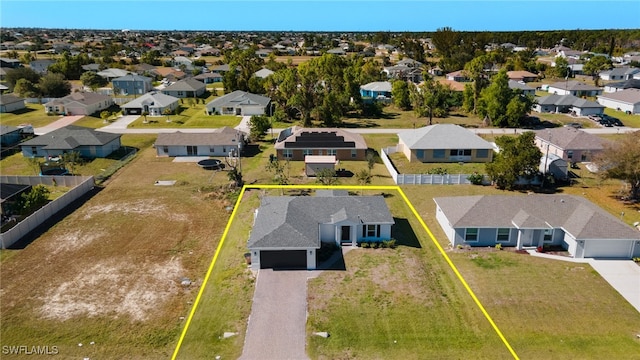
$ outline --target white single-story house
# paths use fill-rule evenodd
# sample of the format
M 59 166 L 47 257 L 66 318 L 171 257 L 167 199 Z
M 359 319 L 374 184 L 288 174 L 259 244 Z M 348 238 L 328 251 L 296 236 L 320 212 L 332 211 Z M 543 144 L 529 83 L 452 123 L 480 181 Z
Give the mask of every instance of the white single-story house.
M 0 95 L 0 113 L 8 113 L 23 109 L 26 107 L 25 103 L 25 99 L 11 94 Z
M 617 67 L 612 69 L 603 71 L 599 73 L 599 77 L 603 80 L 609 81 L 610 80 L 628 80 L 633 78 L 635 74 L 640 74 L 640 68 L 632 67 Z
M 113 98 L 109 96 L 97 93 L 89 92 L 74 92 L 62 98 L 52 100 L 43 105 L 46 113 L 55 113 L 69 116 L 72 115 L 89 115 L 107 109 L 114 104 Z
M 263 115 L 268 112 L 268 107 L 271 101 L 271 98 L 238 90 L 237 90 L 228 94 L 214 99 L 206 105 L 206 112 L 210 115 L 218 114 L 223 115 L 239 115 L 244 116 L 259 115 Z
M 170 133 L 159 133 L 154 146 L 156 148 L 157 156 L 163 157 L 170 156 L 216 156 L 223 157 L 228 156 L 230 152 L 240 151 L 241 153 L 245 143 L 246 133 L 227 127 L 223 127 L 206 133 L 184 133 L 179 131 Z
M 493 155 L 493 145 L 472 132 L 458 125 L 450 124 L 436 124 L 417 129 L 402 131 L 398 133 L 399 143 L 398 141 L 397 150 L 405 155 L 409 161 L 431 162 L 435 163 L 442 162 L 491 162 Z
M 251 256 L 251 265 L 252 269 L 273 268 L 298 268 L 312 270 L 317 267 L 317 252 L 323 244 L 340 246 L 344 244 L 353 245 L 363 241 L 379 242 L 391 239 L 391 230 L 394 220 L 383 196 L 349 196 L 346 191 L 317 191 L 317 196 L 265 196 L 255 214 L 253 228 L 247 243 Z
M 572 113 L 577 116 L 585 116 L 604 113 L 604 106 L 596 102 L 584 99 L 571 95 L 561 95 L 554 94 L 537 98 L 532 110 L 542 113 Z
M 508 83 L 509 88 L 513 90 L 520 90 L 523 95 L 528 95 L 535 96 L 535 89 L 529 86 L 523 81 L 519 81 L 509 80 Z
M 179 99 L 175 97 L 154 91 L 145 94 L 121 106 L 124 115 L 142 115 L 145 111 L 150 116 L 162 116 L 167 109 L 174 111 L 179 105 Z
M 607 93 L 597 96 L 597 102 L 605 107 L 633 114 L 640 114 L 640 89 L 633 88 L 629 88 L 624 90 L 612 93 Z
M 274 74 L 274 71 L 271 70 L 266 68 L 262 68 L 254 73 L 253 76 L 263 79 L 264 79 L 273 74 Z
M 187 79 L 180 80 L 168 86 L 161 90 L 163 94 L 172 96 L 178 98 L 191 98 L 198 97 L 204 94 L 206 90 L 205 83 L 200 81 L 193 78 L 185 78 Z
M 640 256 L 640 233 L 620 220 L 582 197 L 570 195 L 545 195 L 537 194 L 524 196 L 510 195 L 487 195 L 442 197 L 434 198 L 436 205 L 436 218 L 448 239 L 452 247 L 460 246 L 513 246 L 518 249 L 557 246 L 566 249 L 573 258 L 614 258 L 627 259 Z
M 603 92 L 602 88 L 580 82 L 578 81 L 572 80 L 570 81 L 565 81 L 557 82 L 548 86 L 548 92 L 552 94 L 563 95 L 572 95 L 577 97 L 590 96 L 597 96 Z
M 100 131 L 90 128 L 73 125 L 66 126 L 33 138 L 20 144 L 23 156 L 26 157 L 56 157 L 68 152 L 78 152 L 82 157 L 89 158 L 104 158 L 121 147 L 121 134 L 116 134 Z

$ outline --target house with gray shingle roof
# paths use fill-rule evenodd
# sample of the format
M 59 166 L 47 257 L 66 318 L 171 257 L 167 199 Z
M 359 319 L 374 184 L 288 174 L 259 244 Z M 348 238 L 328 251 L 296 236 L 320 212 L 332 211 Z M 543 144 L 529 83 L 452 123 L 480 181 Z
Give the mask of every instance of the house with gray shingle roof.
M 519 81 L 509 80 L 508 83 L 509 88 L 513 90 L 520 90 L 523 95 L 528 95 L 535 96 L 535 89 L 527 85 L 523 82 Z
M 585 116 L 597 114 L 602 114 L 604 111 L 604 106 L 596 102 L 584 99 L 571 95 L 563 95 L 554 94 L 537 98 L 532 110 L 542 113 L 572 113 L 577 116 Z
M 398 151 L 403 152 L 409 161 L 434 162 L 492 162 L 493 148 L 492 144 L 483 139 L 474 133 L 458 125 L 450 124 L 436 124 L 417 129 L 402 131 L 398 133 L 399 142 L 397 147 Z
M 0 125 L 0 145 L 3 147 L 12 145 L 17 143 L 21 140 L 22 136 L 21 129 L 15 126 L 5 125 Z
M 0 96 L 0 113 L 7 113 L 23 109 L 26 107 L 25 103 L 25 99 L 11 94 L 4 94 Z
M 548 92 L 552 94 L 563 95 L 572 95 L 577 97 L 588 96 L 596 96 L 602 93 L 603 89 L 595 86 L 586 84 L 575 80 L 565 81 L 557 82 L 548 86 Z
M 168 95 L 173 96 L 177 98 L 189 98 L 198 97 L 204 94 L 206 90 L 206 87 L 204 83 L 193 78 L 185 78 L 187 79 L 180 80 L 172 84 L 161 90 L 162 93 Z
M 159 133 L 155 145 L 157 156 L 226 156 L 231 152 L 239 150 L 241 153 L 245 143 L 246 133 L 227 127 L 223 127 L 206 133 L 184 133 L 179 131 L 170 133 Z
M 208 73 L 204 73 L 194 76 L 193 78 L 197 80 L 201 81 L 205 84 L 209 84 L 217 82 L 223 82 L 223 77 L 221 74 L 214 72 L 210 72 Z
M 52 100 L 44 104 L 44 109 L 46 113 L 52 113 L 68 115 L 89 115 L 107 109 L 114 104 L 113 98 L 107 95 L 90 92 L 74 92 L 64 97 Z
M 366 98 L 378 99 L 379 98 L 390 99 L 392 95 L 392 86 L 391 82 L 387 81 L 380 81 L 376 82 L 371 82 L 364 85 L 360 86 L 360 91 L 361 97 Z
M 179 98 L 153 91 L 145 94 L 121 106 L 124 115 L 141 115 L 145 112 L 152 116 L 162 116 L 167 109 L 174 111 L 179 105 Z
M 383 196 L 350 196 L 342 192 L 326 192 L 315 196 L 267 196 L 263 198 L 260 207 L 256 210 L 253 227 L 247 245 L 251 255 L 251 265 L 253 269 L 270 268 L 301 268 L 311 270 L 317 267 L 317 252 L 323 244 L 340 246 L 344 244 L 355 245 L 363 241 L 378 242 L 391 239 L 391 229 L 394 221 Z
M 514 246 L 519 249 L 552 246 L 559 246 L 565 249 L 575 258 L 620 258 L 627 259 L 640 256 L 640 233 L 612 215 L 582 197 L 570 195 L 481 195 L 477 196 L 459 196 L 434 198 L 436 205 L 436 218 L 452 246 L 494 246 L 498 244 L 505 246 Z
M 243 116 L 260 115 L 264 115 L 267 111 L 271 98 L 239 90 L 237 90 L 230 93 L 214 99 L 206 105 L 206 110 L 209 115 L 219 114 L 224 115 L 239 115 Z
M 147 93 L 153 89 L 152 82 L 152 78 L 135 74 L 129 74 L 124 76 L 118 77 L 112 80 L 112 84 L 114 91 L 114 93 L 118 94 L 129 95 L 138 95 Z
M 640 114 L 640 89 L 636 88 L 629 88 L 624 90 L 612 93 L 606 93 L 597 97 L 598 103 L 606 107 L 632 114 Z
M 628 80 L 634 78 L 634 74 L 640 74 L 640 68 L 632 67 L 617 67 L 612 69 L 603 71 L 599 73 L 599 77 L 603 80 Z
M 122 134 L 116 134 L 98 131 L 94 129 L 90 128 L 72 125 L 68 125 L 21 143 L 21 149 L 24 157 L 56 157 L 68 152 L 78 152 L 82 157 L 89 158 L 102 158 L 107 156 L 120 148 L 121 144 L 120 139 Z
M 543 154 L 553 154 L 558 156 L 568 162 L 587 162 L 592 160 L 592 158 L 603 151 L 607 142 L 603 139 L 597 136 L 572 127 L 561 127 L 535 131 L 535 145 L 540 149 Z

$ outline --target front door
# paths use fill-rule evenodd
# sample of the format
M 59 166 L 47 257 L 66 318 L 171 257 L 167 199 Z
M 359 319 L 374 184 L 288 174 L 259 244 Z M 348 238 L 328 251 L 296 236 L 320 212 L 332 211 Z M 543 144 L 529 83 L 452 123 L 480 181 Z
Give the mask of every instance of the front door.
M 349 226 L 341 226 L 341 243 L 351 243 L 351 227 Z

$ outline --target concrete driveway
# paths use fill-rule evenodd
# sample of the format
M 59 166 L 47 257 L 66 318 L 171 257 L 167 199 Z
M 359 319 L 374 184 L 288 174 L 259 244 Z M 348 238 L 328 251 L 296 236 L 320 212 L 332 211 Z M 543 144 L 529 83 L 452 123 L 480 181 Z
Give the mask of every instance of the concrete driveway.
M 241 360 L 296 360 L 309 359 L 305 353 L 306 337 L 307 283 L 307 279 L 311 274 L 307 271 L 274 271 L 270 269 L 261 269 L 258 274 L 251 313 L 249 321 Z
M 640 312 L 640 267 L 631 260 L 606 260 L 590 259 L 589 263 L 600 275 L 634 307 Z
M 100 130 L 108 130 L 123 129 L 127 129 L 128 125 L 135 121 L 136 120 L 141 116 L 139 115 L 126 115 L 118 118 L 117 120 L 110 124 L 104 127 L 100 128 Z
M 34 129 L 34 135 L 42 135 L 47 133 L 72 124 L 77 121 L 84 117 L 86 115 L 74 115 L 72 116 L 64 116 L 57 120 L 51 123 L 46 126 L 37 128 Z

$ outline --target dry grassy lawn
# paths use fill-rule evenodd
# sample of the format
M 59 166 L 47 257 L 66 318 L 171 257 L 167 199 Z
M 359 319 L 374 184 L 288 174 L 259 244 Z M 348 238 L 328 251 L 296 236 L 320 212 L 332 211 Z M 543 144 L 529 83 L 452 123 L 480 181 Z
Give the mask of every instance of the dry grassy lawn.
M 227 182 L 226 172 L 215 173 L 201 169 L 193 163 L 175 163 L 168 158 L 157 158 L 151 146 L 154 135 L 124 135 L 123 144 L 142 149 L 137 158 L 109 180 L 104 188 L 22 250 L 0 251 L 0 327 L 3 345 L 34 344 L 58 346 L 63 358 L 97 358 L 158 359 L 170 358 L 230 215 L 226 208 L 235 201 L 216 190 L 216 186 Z M 308 331 L 328 331 L 333 335 L 327 339 L 308 335 L 308 353 L 315 359 L 375 358 L 510 358 L 510 354 L 396 193 L 387 198 L 400 225 L 393 232 L 400 245 L 397 249 L 357 249 L 346 254 L 346 271 L 326 272 L 310 283 Z M 449 255 L 521 358 L 562 359 L 639 358 L 637 335 L 640 331 L 640 315 L 587 265 L 556 262 L 493 249 L 478 249 L 471 251 L 448 250 Z M 180 354 L 185 359 L 209 357 L 236 358 L 241 351 L 254 281 L 242 258 L 254 206 L 258 206 L 258 190 L 247 193 L 209 282 Z M 617 216 L 624 211 L 624 222 L 640 221 L 640 207 L 618 201 L 621 184 L 616 181 L 602 181 L 580 168 L 577 185 L 560 189 L 563 193 L 583 195 Z M 434 218 L 433 196 L 503 193 L 489 186 L 403 186 L 403 190 L 443 247 L 447 241 Z M 273 175 L 264 170 L 273 149 L 268 137 L 255 155 L 241 160 L 246 183 L 270 183 Z M 3 174 L 29 173 L 23 159 L 10 157 L 1 161 Z M 313 183 L 316 179 L 304 177 L 301 163 L 293 162 L 287 166 L 291 184 Z M 396 139 L 391 135 L 365 135 L 375 149 L 393 144 Z M 376 164 L 373 170 L 375 184 L 394 184 L 382 164 Z M 339 165 L 355 173 L 367 167 L 365 162 L 344 162 Z M 177 180 L 176 186 L 154 186 L 155 180 Z M 240 334 L 227 340 L 217 339 L 226 331 Z M 357 184 L 355 177 L 339 179 L 340 184 Z M 183 278 L 191 279 L 192 285 L 181 285 Z M 83 170 L 91 173 L 97 169 L 88 167 Z

